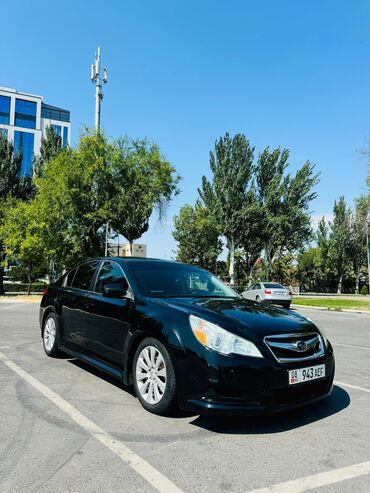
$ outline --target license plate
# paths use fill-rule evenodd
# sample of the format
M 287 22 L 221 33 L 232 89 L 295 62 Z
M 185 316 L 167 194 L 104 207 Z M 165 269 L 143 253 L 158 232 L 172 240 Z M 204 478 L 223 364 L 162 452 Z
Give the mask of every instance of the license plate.
M 315 366 L 309 367 L 289 371 L 289 384 L 291 385 L 313 380 L 325 377 L 325 365 L 319 365 Z

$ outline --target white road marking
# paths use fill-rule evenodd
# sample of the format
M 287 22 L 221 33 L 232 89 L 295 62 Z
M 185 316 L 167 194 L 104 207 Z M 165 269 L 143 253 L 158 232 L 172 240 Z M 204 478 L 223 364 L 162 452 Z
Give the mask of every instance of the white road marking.
M 351 388 L 357 390 L 363 391 L 369 393 L 370 393 L 370 389 L 365 388 L 357 386 L 350 384 L 335 380 L 335 382 L 333 383 L 346 387 Z
M 32 376 L 7 357 L 5 354 L 0 352 L 0 360 L 8 367 L 47 398 L 81 427 L 118 456 L 159 492 L 168 493 L 183 493 L 176 485 L 146 461 L 121 442 L 116 439 L 102 428 L 85 416 L 73 406 L 52 390 Z
M 248 491 L 248 493 L 298 493 L 322 487 L 328 485 L 337 483 L 346 480 L 369 474 L 370 472 L 370 461 L 336 469 L 321 473 L 273 485 L 268 487 Z
M 334 346 L 340 346 L 344 347 L 353 348 L 359 349 L 366 350 L 370 351 L 370 348 L 366 347 L 351 345 L 341 344 L 337 343 L 333 343 Z
M 6 349 L 10 348 L 10 346 L 0 346 L 0 349 Z

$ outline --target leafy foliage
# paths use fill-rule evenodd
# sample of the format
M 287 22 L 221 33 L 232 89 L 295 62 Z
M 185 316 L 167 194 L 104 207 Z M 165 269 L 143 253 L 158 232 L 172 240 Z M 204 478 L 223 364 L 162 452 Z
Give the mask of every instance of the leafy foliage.
M 203 175 L 202 186 L 199 192 L 203 202 L 219 225 L 221 233 L 227 239 L 230 252 L 230 267 L 229 271 L 231 284 L 234 284 L 234 266 L 235 248 L 240 244 L 247 206 L 251 203 L 250 196 L 251 192 L 250 188 L 253 169 L 253 149 L 243 134 L 236 134 L 233 138 L 227 133 L 216 142 L 214 151 L 210 153 L 210 167 L 213 174 L 211 183 Z
M 40 177 L 43 175 L 46 164 L 53 160 L 62 150 L 62 139 L 51 125 L 46 127 L 45 134 L 41 140 L 40 153 L 38 156 L 34 156 L 33 161 L 33 173 L 35 177 Z
M 183 262 L 199 265 L 201 267 L 215 272 L 217 269 L 216 261 L 222 250 L 222 243 L 219 237 L 220 233 L 219 227 L 207 208 L 206 209 L 198 200 L 193 208 L 190 204 L 182 207 L 179 213 L 174 219 L 174 226 L 173 236 L 178 243 L 177 260 Z

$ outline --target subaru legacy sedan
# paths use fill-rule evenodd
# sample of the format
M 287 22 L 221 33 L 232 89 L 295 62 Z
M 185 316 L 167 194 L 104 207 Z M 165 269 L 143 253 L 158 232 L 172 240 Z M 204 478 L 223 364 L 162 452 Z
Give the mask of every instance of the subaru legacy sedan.
M 44 350 L 48 356 L 54 357 L 63 351 L 121 380 L 128 386 L 132 385 L 142 406 L 153 413 L 167 415 L 178 408 L 198 414 L 234 414 L 249 415 L 266 414 L 294 408 L 322 399 L 331 393 L 334 375 L 334 360 L 333 349 L 323 330 L 309 319 L 281 308 L 244 299 L 214 276 L 201 268 L 172 261 L 130 258 L 102 258 L 87 261 L 68 272 L 45 290 L 40 309 L 40 324 Z
M 292 293 L 289 289 L 278 283 L 264 282 L 259 282 L 261 283 L 256 283 L 247 288 L 242 294 L 242 297 L 246 299 L 254 300 L 258 302 L 262 302 L 263 301 L 282 306 L 289 309 L 292 301 Z

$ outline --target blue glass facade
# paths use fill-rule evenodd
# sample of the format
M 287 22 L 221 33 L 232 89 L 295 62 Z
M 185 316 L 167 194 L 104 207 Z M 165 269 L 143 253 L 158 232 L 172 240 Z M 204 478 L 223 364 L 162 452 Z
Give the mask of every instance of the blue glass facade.
M 36 128 L 36 116 L 37 106 L 36 102 L 28 101 L 20 99 L 16 99 L 15 108 L 15 126 L 18 126 L 26 128 Z
M 63 147 L 67 147 L 68 145 L 68 127 L 65 127 L 64 125 L 63 130 L 63 143 L 62 141 Z
M 0 95 L 0 123 L 3 124 L 9 124 L 10 118 L 10 97 Z
M 60 125 L 52 124 L 51 125 L 51 126 L 58 136 L 59 135 L 61 138 L 62 134 L 62 127 Z
M 42 103 L 41 110 L 41 117 L 46 119 L 50 119 L 65 122 L 70 122 L 70 112 L 66 110 L 65 110 Z
M 15 152 L 22 154 L 21 171 L 22 176 L 26 175 L 30 175 L 32 171 L 32 161 L 34 146 L 34 133 L 26 132 L 14 131 L 14 148 Z

